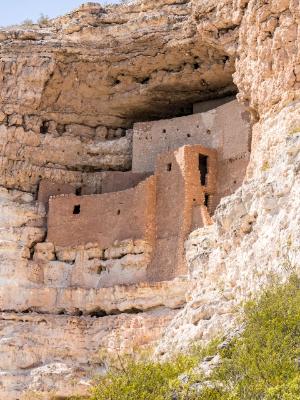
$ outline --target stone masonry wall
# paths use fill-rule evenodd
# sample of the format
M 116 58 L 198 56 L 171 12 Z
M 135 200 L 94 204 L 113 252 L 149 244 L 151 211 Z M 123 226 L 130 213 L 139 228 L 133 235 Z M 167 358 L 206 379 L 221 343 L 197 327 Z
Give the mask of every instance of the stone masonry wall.
M 158 159 L 156 167 L 157 194 L 156 201 L 156 239 L 153 258 L 149 267 L 148 274 L 148 279 L 153 280 L 168 280 L 173 279 L 177 276 L 187 274 L 187 267 L 184 254 L 184 244 L 193 226 L 202 226 L 210 223 L 210 219 L 207 207 L 205 205 L 205 194 L 213 195 L 216 191 L 217 163 L 217 155 L 215 151 L 199 146 L 184 146 L 176 151 L 161 155 Z M 201 178 L 201 174 L 199 168 L 199 155 L 207 155 L 207 172 L 206 176 Z M 202 185 L 201 180 L 204 178 L 205 184 Z
M 87 195 L 107 193 L 120 191 L 132 188 L 145 179 L 150 174 L 144 173 L 133 173 L 130 171 L 125 172 L 117 171 L 110 171 L 106 172 L 100 172 L 96 174 L 96 184 L 88 180 L 84 182 L 76 184 L 71 184 L 56 182 L 53 176 L 54 180 L 44 179 L 41 180 L 38 187 L 38 201 L 39 201 L 47 205 L 50 197 L 65 194 Z
M 147 271 L 147 276 L 136 270 L 136 281 L 160 281 L 173 279 L 179 275 L 186 275 L 187 271 L 184 255 L 184 243 L 193 226 L 198 227 L 211 223 L 209 215 L 217 189 L 217 154 L 215 150 L 207 149 L 201 146 L 184 146 L 176 151 L 161 155 L 158 159 L 155 175 L 138 184 L 136 188 L 107 194 L 86 196 L 62 195 L 50 198 L 49 202 L 48 225 L 47 241 L 56 247 L 64 247 L 69 248 L 81 246 L 91 243 L 96 243 L 98 247 L 104 251 L 116 241 L 123 241 L 127 239 L 145 241 L 152 249 L 151 262 Z M 116 281 L 113 276 L 118 271 L 113 269 L 107 274 L 106 285 L 112 286 Z

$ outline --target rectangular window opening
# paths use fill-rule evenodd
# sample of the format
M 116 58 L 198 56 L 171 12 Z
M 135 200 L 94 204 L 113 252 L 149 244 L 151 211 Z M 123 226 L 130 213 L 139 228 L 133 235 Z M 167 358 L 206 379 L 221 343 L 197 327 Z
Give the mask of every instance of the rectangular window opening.
M 35 200 L 39 200 L 38 199 L 40 188 L 40 181 L 39 181 L 36 188 L 35 199 Z
M 77 187 L 79 188 L 76 188 L 76 193 L 75 191 L 76 195 L 77 196 L 81 196 L 82 192 L 82 188 L 81 187 Z
M 80 214 L 81 209 L 80 211 L 80 205 L 75 205 L 73 209 L 73 214 L 76 215 Z
M 172 169 L 172 163 L 168 163 L 167 166 L 167 171 L 171 171 Z
M 208 165 L 207 167 L 208 161 L 208 156 L 207 156 L 200 154 L 199 155 L 199 163 L 198 168 L 200 172 L 200 177 L 201 185 L 204 186 L 205 186 L 206 182 L 206 176 L 208 172 Z
M 205 205 L 208 209 L 209 205 L 209 201 L 210 199 L 208 194 L 205 194 Z

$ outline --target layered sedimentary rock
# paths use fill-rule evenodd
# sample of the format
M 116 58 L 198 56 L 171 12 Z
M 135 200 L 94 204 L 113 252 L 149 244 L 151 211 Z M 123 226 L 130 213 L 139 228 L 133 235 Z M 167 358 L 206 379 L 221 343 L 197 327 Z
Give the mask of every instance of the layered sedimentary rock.
M 299 272 L 299 263 L 300 259 L 299 244 L 300 233 L 299 200 L 300 187 L 299 182 L 300 128 L 299 130 L 300 102 L 295 102 L 276 115 L 268 118 L 261 124 L 257 124 L 253 132 L 261 138 L 253 150 L 248 179 L 236 193 L 222 201 L 214 216 L 215 224 L 208 228 L 194 231 L 186 243 L 186 253 L 194 286 L 188 297 L 188 304 L 181 313 L 176 316 L 159 347 L 160 353 L 166 353 L 171 348 L 185 348 L 193 339 L 206 341 L 233 328 L 240 305 L 275 279 L 284 280 L 290 273 Z
M 214 216 L 215 223 L 211 228 L 193 232 L 186 244 L 186 252 L 194 282 L 194 288 L 190 291 L 188 304 L 173 322 L 159 347 L 159 352 L 164 354 L 171 348 L 182 348 L 195 339 L 207 341 L 212 337 L 232 328 L 241 303 L 258 292 L 274 279 L 283 280 L 291 273 L 299 271 L 300 254 L 299 249 L 299 182 L 300 139 L 299 90 L 296 71 L 299 66 L 299 1 L 272 1 L 267 4 L 263 2 L 249 1 L 242 12 L 242 19 L 228 37 L 231 41 L 238 40 L 236 67 L 234 78 L 240 92 L 239 97 L 249 103 L 254 117 L 259 120 L 253 127 L 252 151 L 247 176 L 241 188 L 233 195 L 222 201 Z M 233 5 L 228 2 L 225 8 L 220 5 L 208 7 L 199 6 L 196 15 L 200 23 L 200 30 L 204 25 L 212 28 L 209 37 L 213 40 L 215 29 L 211 26 L 221 14 L 221 10 L 226 11 L 227 15 L 239 15 L 237 3 Z M 223 24 L 218 28 L 225 29 Z M 208 12 L 203 16 L 204 9 Z
M 133 122 L 169 115 L 179 115 L 191 112 L 193 102 L 234 90 L 231 78 L 232 62 L 224 59 L 224 54 L 199 46 L 199 52 L 193 50 L 195 30 L 189 23 L 191 8 L 189 3 L 167 1 L 160 4 L 136 5 L 104 9 L 98 5 L 87 5 L 65 17 L 52 22 L 50 27 L 1 31 L 1 128 L 0 168 L 1 200 L 1 308 L 4 312 L 1 327 L 1 353 L 6 354 L 6 362 L 1 364 L 1 398 L 16 399 L 30 391 L 42 392 L 46 397 L 76 393 L 88 388 L 87 382 L 90 371 L 98 371 L 98 350 L 130 350 L 136 344 L 150 345 L 158 340 L 163 330 L 177 311 L 185 302 L 187 281 L 119 286 L 118 281 L 131 283 L 131 276 L 143 272 L 148 261 L 148 246 L 141 243 L 116 244 L 110 248 L 102 249 L 93 244 L 79 248 L 54 248 L 50 244 L 43 244 L 47 233 L 46 225 L 47 205 L 44 201 L 36 202 L 40 182 L 44 180 L 74 188 L 87 188 L 92 193 L 102 193 L 106 184 L 106 171 L 127 171 L 131 169 L 132 134 L 130 128 Z M 114 346 L 109 337 L 120 337 L 120 346 Z M 174 84 L 180 81 L 181 85 L 175 94 Z M 21 359 L 17 359 L 20 348 L 24 348 Z M 74 384 L 81 375 L 84 383 Z M 213 67 L 210 74 L 205 64 Z M 134 330 L 134 339 L 129 324 Z
M 132 120 L 136 121 L 162 115 L 184 113 L 186 108 L 199 99 L 232 90 L 233 60 L 228 59 L 225 52 L 209 48 L 205 42 L 197 41 L 196 27 L 191 18 L 192 5 L 189 0 L 165 0 L 154 3 L 145 2 L 119 7 L 103 8 L 99 5 L 87 5 L 72 13 L 51 23 L 51 27 L 38 30 L 23 30 L 5 32 L 1 34 L 2 75 L 3 83 L 1 94 L 4 112 L 20 114 L 40 115 L 45 120 L 54 120 L 61 124 L 83 124 L 93 127 L 100 125 L 115 127 L 128 126 Z
M 258 291 L 274 274 L 283 277 L 299 265 L 299 100 L 299 2 L 295 0 L 249 1 L 145 0 L 122 6 L 106 8 L 90 3 L 42 28 L 24 28 L 0 30 L 0 288 L 1 328 L 0 399 L 16 399 L 39 392 L 46 398 L 87 392 L 91 374 L 103 371 L 98 351 L 131 351 L 136 346 L 152 346 L 165 334 L 157 350 L 162 354 L 187 345 L 193 339 L 208 340 L 234 324 L 237 307 L 241 301 Z M 119 285 L 117 272 L 114 276 L 114 287 L 106 287 L 105 269 L 125 271 L 126 277 L 134 267 L 142 271 L 147 261 L 147 245 L 137 252 L 137 243 L 118 243 L 105 251 L 93 244 L 79 248 L 56 248 L 45 242 L 47 207 L 37 200 L 39 182 L 44 179 L 78 188 L 85 185 L 94 193 L 102 193 L 106 171 L 130 171 L 132 158 L 132 123 L 190 114 L 196 102 L 237 92 L 239 99 L 248 106 L 256 123 L 253 130 L 252 153 L 245 182 L 232 196 L 223 199 L 213 218 L 213 226 L 194 231 L 185 245 L 190 278 L 150 284 Z
M 139 351 L 147 348 L 149 342 L 159 339 L 163 330 L 177 311 L 172 313 L 160 310 L 142 314 L 134 315 L 124 313 L 119 316 L 109 316 L 101 318 L 72 317 L 53 315 L 39 315 L 8 313 L 0 314 L 1 350 L 1 363 L 0 386 L 1 399 L 35 398 L 37 393 L 44 394 L 46 398 L 61 397 L 69 396 L 75 393 L 85 394 L 97 373 L 103 373 L 105 369 L 105 357 L 110 353 L 114 355 L 120 354 L 125 351 Z

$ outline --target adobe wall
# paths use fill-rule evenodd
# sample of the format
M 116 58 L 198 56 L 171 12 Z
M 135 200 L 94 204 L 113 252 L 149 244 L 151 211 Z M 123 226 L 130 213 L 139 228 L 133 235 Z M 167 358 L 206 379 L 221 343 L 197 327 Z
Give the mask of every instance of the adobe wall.
M 178 259 L 178 236 L 182 222 L 183 207 L 185 199 L 184 180 L 180 163 L 183 163 L 183 151 L 179 149 L 177 156 L 173 152 L 160 157 L 157 164 L 156 177 L 156 239 L 154 252 L 152 261 L 147 272 L 148 281 L 169 280 L 175 278 Z M 170 172 L 168 169 L 168 164 L 172 164 Z
M 218 179 L 217 184 L 218 190 L 211 207 L 214 209 L 222 197 L 231 194 L 241 185 L 244 178 L 250 155 L 251 130 L 248 113 L 244 107 L 234 100 L 207 112 L 166 120 L 138 123 L 134 125 L 133 144 L 133 172 L 138 172 L 153 171 L 155 166 L 155 159 L 159 154 L 176 149 L 184 145 L 200 144 L 205 147 L 216 149 L 218 153 Z
M 38 201 L 47 204 L 49 200 L 50 196 L 55 196 L 63 194 L 71 194 L 86 195 L 108 193 L 126 190 L 134 187 L 149 176 L 149 173 L 134 173 L 130 171 L 126 172 L 116 171 L 110 171 L 106 172 L 100 172 L 95 175 L 94 182 L 83 182 L 80 184 L 67 184 L 47 179 L 42 179 L 39 184 L 38 195 Z
M 99 244 L 103 249 L 111 246 L 117 240 L 121 241 L 128 239 L 142 239 L 152 244 L 154 231 L 155 183 L 155 178 L 151 177 L 139 184 L 134 188 L 118 192 L 98 195 L 82 196 L 69 195 L 50 198 L 49 204 L 48 223 L 48 232 L 47 241 L 52 242 L 56 246 L 68 247 L 77 246 L 90 242 Z
M 108 193 L 120 191 L 132 188 L 145 179 L 151 174 L 147 173 L 135 173 L 131 171 L 124 172 L 114 171 L 110 171 L 112 172 L 107 172 L 103 174 L 102 182 L 101 193 Z
M 75 194 L 76 189 L 74 185 L 54 182 L 54 181 L 44 179 L 40 181 L 38 192 L 38 201 L 47 204 L 50 196 L 55 196 L 63 194 Z
M 156 241 L 152 261 L 149 266 L 147 276 L 150 281 L 165 280 L 169 280 L 174 278 L 179 275 L 185 275 L 187 271 L 184 253 L 184 244 L 187 237 L 190 232 L 195 226 L 200 227 L 210 222 L 209 214 L 205 205 L 205 195 L 208 194 L 212 196 L 216 190 L 217 157 L 215 151 L 207 149 L 201 146 L 184 146 L 175 151 L 159 156 L 157 161 L 156 168 Z M 201 186 L 201 180 L 199 168 L 199 154 L 208 155 L 207 165 L 208 169 L 205 177 L 205 186 Z
M 48 225 L 48 232 L 47 241 L 53 243 L 55 247 L 73 247 L 80 246 L 90 243 L 96 243 L 101 249 L 106 249 L 112 246 L 116 241 L 135 240 L 144 240 L 153 250 L 150 263 L 146 269 L 136 272 L 140 274 L 137 278 L 134 271 L 125 274 L 123 278 L 128 279 L 138 278 L 139 280 L 158 281 L 169 280 L 179 275 L 185 275 L 187 271 L 184 253 L 184 244 L 188 235 L 193 228 L 202 226 L 210 223 L 209 210 L 211 206 L 211 200 L 216 193 L 217 169 L 217 154 L 215 150 L 205 148 L 199 145 L 193 146 L 184 146 L 174 151 L 158 156 L 155 174 L 140 183 L 134 188 L 122 191 L 97 195 L 79 196 L 73 194 L 51 197 L 49 202 Z M 204 171 L 199 165 L 199 159 L 200 155 L 206 159 Z M 127 174 L 129 180 L 132 184 L 137 177 Z M 122 178 L 122 173 L 118 173 L 116 177 Z M 106 280 L 108 285 L 109 275 Z M 118 183 L 116 178 L 113 182 Z

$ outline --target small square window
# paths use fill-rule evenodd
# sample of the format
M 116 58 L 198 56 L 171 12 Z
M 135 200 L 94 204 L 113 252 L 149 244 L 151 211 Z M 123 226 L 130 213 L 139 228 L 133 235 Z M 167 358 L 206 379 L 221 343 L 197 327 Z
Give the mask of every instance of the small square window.
M 75 205 L 73 209 L 73 214 L 76 215 L 80 214 L 81 209 L 80 211 L 80 205 Z
M 171 171 L 172 169 L 172 163 L 168 163 L 167 166 L 167 171 Z

